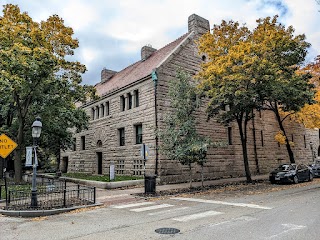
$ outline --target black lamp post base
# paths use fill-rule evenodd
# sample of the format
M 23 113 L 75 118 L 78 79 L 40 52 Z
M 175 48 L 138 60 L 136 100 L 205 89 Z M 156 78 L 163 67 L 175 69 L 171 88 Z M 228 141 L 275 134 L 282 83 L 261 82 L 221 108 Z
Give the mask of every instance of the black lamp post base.
M 37 197 L 37 191 L 32 191 L 31 196 L 31 207 L 34 208 L 38 206 Z

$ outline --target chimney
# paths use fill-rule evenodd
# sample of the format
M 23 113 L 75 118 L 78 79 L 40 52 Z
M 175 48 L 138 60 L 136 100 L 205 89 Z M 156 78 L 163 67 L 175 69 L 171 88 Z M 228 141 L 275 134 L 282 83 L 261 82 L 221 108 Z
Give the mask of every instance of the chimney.
M 153 53 L 158 50 L 154 48 L 153 49 L 151 45 L 146 45 L 147 46 L 143 46 L 141 49 L 141 60 L 143 60 L 143 61 L 150 57 L 152 54 Z
M 110 79 L 113 75 L 117 73 L 116 71 L 108 70 L 110 69 L 103 68 L 103 70 L 101 72 L 101 82 L 104 82 Z
M 203 34 L 208 32 L 209 30 L 210 32 L 210 25 L 208 20 L 199 16 L 195 14 L 193 14 L 189 16 L 188 21 L 188 32 L 192 32 L 193 31 L 199 34 Z

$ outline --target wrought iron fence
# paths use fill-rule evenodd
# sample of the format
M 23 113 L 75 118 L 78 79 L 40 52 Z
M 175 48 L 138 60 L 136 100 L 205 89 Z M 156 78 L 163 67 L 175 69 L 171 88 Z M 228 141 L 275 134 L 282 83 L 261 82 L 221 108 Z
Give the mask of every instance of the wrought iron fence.
M 20 191 L 29 191 L 31 188 L 31 178 L 29 179 L 27 178 L 25 182 L 21 182 L 17 183 L 12 181 L 9 179 L 1 179 L 0 184 L 0 200 L 8 199 L 7 198 L 8 192 L 13 190 Z M 38 192 L 44 191 L 48 188 L 53 188 L 57 190 L 66 188 L 67 184 L 67 182 L 58 180 L 45 178 L 41 177 L 37 177 L 37 184 Z
M 84 186 L 80 185 L 67 186 L 64 181 L 61 185 L 49 185 L 38 188 L 37 195 L 37 207 L 31 207 L 31 193 L 30 189 L 20 190 L 8 190 L 8 197 L 6 203 L 5 210 L 43 210 L 63 208 L 76 206 L 87 205 L 95 204 L 96 195 L 96 191 L 95 187 Z M 64 187 L 60 187 L 63 185 L 64 183 Z

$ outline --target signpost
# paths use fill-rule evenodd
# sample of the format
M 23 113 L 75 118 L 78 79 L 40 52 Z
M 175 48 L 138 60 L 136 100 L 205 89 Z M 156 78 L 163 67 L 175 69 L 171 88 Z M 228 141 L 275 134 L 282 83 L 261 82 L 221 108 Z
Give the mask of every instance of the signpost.
M 32 167 L 32 151 L 33 147 L 32 146 L 30 147 L 26 147 L 26 159 L 25 166 L 28 167 Z
M 18 145 L 14 141 L 4 134 L 1 134 L 0 137 L 0 155 L 2 158 L 6 158 Z
M 1 134 L 0 137 L 0 155 L 4 160 L 18 145 L 14 141 L 4 134 Z M 3 175 L 5 183 L 6 200 L 7 202 L 7 182 L 6 178 L 5 173 L 4 174 L 5 169 L 2 169 L 3 173 Z
M 146 166 L 146 160 L 148 160 L 149 154 L 149 150 L 148 146 L 143 143 L 140 149 L 140 155 L 144 161 L 144 174 L 145 176 Z

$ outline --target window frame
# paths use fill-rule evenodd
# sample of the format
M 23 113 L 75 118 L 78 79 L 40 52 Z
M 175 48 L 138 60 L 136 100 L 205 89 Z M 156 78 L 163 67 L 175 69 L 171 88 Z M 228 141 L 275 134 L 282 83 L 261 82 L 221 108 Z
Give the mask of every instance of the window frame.
M 125 146 L 125 128 L 119 128 L 118 130 L 119 142 L 119 146 Z
M 135 143 L 138 144 L 142 144 L 143 142 L 143 130 L 141 122 L 140 124 L 136 124 L 135 127 Z M 139 133 L 139 129 L 141 129 L 141 133 Z

